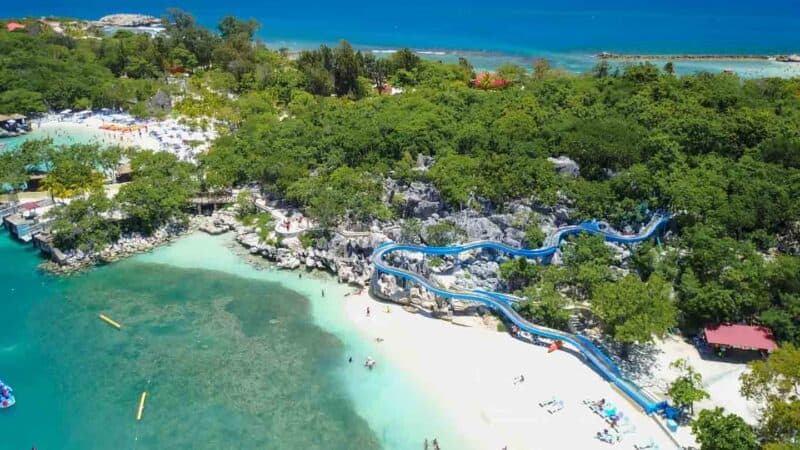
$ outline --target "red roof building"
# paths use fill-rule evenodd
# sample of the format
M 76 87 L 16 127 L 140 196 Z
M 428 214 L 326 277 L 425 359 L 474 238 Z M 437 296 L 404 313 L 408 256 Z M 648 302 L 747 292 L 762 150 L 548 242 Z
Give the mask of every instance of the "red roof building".
M 14 31 L 18 29 L 24 29 L 26 25 L 16 22 L 10 22 L 6 24 L 6 29 L 10 32 Z
M 472 86 L 476 88 L 485 89 L 492 89 L 501 88 L 509 85 L 509 81 L 498 77 L 494 74 L 488 72 L 484 72 L 477 75 L 476 78 L 471 81 Z
M 736 324 L 728 324 L 711 327 L 705 327 L 704 332 L 707 342 L 712 345 L 732 347 L 733 348 L 749 350 L 762 350 L 770 352 L 776 350 L 778 346 L 774 339 L 771 330 L 765 327 Z

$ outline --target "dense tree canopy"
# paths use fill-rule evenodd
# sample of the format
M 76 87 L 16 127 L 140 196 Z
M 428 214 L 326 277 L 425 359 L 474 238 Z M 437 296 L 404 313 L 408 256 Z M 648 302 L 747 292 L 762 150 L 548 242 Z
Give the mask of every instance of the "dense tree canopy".
M 195 191 L 197 184 L 191 164 L 178 161 L 173 154 L 142 151 L 135 154 L 132 158 L 133 181 L 123 186 L 115 198 L 126 217 L 136 228 L 148 232 L 175 219 L 183 216 L 189 199 Z
M 652 276 L 647 282 L 643 282 L 636 276 L 632 274 L 615 283 L 604 283 L 598 288 L 595 296 L 592 300 L 594 309 L 600 318 L 605 322 L 606 330 L 618 341 L 627 343 L 640 342 L 650 342 L 654 335 L 663 336 L 669 328 L 674 327 L 677 323 L 677 310 L 670 296 L 671 286 L 658 276 Z

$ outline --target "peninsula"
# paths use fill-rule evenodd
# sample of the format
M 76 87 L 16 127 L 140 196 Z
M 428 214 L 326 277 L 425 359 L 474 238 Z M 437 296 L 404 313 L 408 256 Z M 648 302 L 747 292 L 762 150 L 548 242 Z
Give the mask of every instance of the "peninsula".
M 673 60 L 696 61 L 700 60 L 719 61 L 772 61 L 796 63 L 800 63 L 800 55 L 796 54 L 781 55 L 733 54 L 631 54 L 604 52 L 600 52 L 594 56 L 602 60 L 639 60 L 643 61 L 652 60 Z

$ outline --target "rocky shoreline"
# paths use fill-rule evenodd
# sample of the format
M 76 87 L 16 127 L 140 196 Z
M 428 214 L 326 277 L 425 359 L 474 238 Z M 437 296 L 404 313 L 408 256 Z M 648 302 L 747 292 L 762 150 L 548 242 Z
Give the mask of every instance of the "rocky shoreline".
M 198 229 L 197 219 L 193 217 L 187 225 L 175 224 L 163 227 L 157 230 L 150 236 L 144 236 L 137 234 L 126 235 L 110 246 L 98 252 L 85 252 L 78 250 L 62 252 L 56 249 L 51 250 L 52 255 L 50 259 L 39 265 L 40 269 L 50 273 L 64 275 L 83 271 L 97 266 L 111 263 L 138 254 L 148 252 L 160 246 L 173 242 L 182 236 Z
M 235 233 L 235 241 L 251 255 L 261 257 L 280 269 L 324 270 L 336 276 L 338 281 L 369 288 L 375 271 L 368 259 L 375 247 L 387 241 L 400 241 L 427 244 L 432 238 L 429 234 L 432 226 L 447 223 L 460 233 L 453 239 L 462 241 L 493 240 L 515 247 L 527 246 L 525 229 L 535 225 L 546 234 L 568 223 L 571 213 L 567 205 L 553 208 L 542 208 L 526 202 L 513 202 L 505 206 L 502 212 L 450 211 L 431 183 L 415 182 L 406 185 L 388 179 L 384 184 L 385 200 L 398 206 L 404 218 L 389 222 L 374 221 L 369 224 L 362 224 L 358 231 L 345 229 L 344 225 L 332 230 L 283 231 L 282 221 L 306 220 L 298 211 L 282 208 L 278 201 L 269 201 L 256 190 L 248 190 L 253 205 L 260 205 L 256 210 L 273 215 L 267 231 L 242 222 L 240 206 L 236 205 L 215 211 L 211 216 L 192 216 L 187 225 L 164 227 L 149 237 L 127 236 L 100 252 L 89 254 L 73 251 L 43 265 L 43 269 L 56 273 L 69 273 L 119 260 L 170 242 L 187 233 L 199 230 L 214 235 L 230 232 Z M 499 275 L 499 266 L 508 257 L 485 251 L 477 251 L 455 257 L 427 258 L 417 254 L 394 255 L 394 263 L 406 267 L 411 267 L 443 286 L 456 289 L 503 291 L 508 288 Z M 378 277 L 372 290 L 377 295 L 397 303 L 412 304 L 434 311 L 448 308 L 446 304 L 424 289 L 402 286 L 392 276 Z M 562 175 L 573 176 L 579 170 L 572 160 L 554 160 L 555 167 Z M 455 302 L 451 311 L 475 309 L 475 305 Z M 621 247 L 615 249 L 619 259 L 623 261 L 630 251 Z M 415 221 L 417 229 L 411 237 L 403 227 Z M 554 263 L 560 262 L 560 254 L 555 254 Z
M 114 14 L 105 16 L 99 19 L 97 23 L 103 26 L 128 27 L 148 27 L 161 25 L 161 20 L 158 18 L 153 16 L 138 14 L 127 14 L 122 13 L 118 14 Z

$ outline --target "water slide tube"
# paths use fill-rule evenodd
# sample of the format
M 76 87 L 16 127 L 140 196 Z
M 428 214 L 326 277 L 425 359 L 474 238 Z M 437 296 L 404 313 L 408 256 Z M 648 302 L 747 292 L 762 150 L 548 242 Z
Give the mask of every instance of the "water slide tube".
M 667 405 L 667 401 L 658 401 L 622 375 L 616 364 L 588 339 L 580 334 L 574 334 L 531 323 L 518 314 L 512 305 L 517 299 L 510 295 L 480 290 L 467 291 L 447 290 L 438 287 L 426 278 L 414 272 L 389 265 L 384 257 L 394 252 L 417 252 L 430 255 L 453 255 L 469 251 L 488 248 L 518 257 L 539 258 L 544 262 L 549 262 L 549 257 L 555 253 L 562 240 L 567 236 L 581 233 L 600 234 L 609 242 L 629 244 L 643 241 L 657 234 L 671 219 L 671 215 L 655 215 L 647 225 L 634 235 L 619 234 L 610 230 L 604 225 L 595 221 L 585 222 L 560 228 L 546 238 L 543 246 L 536 249 L 525 249 L 513 248 L 496 241 L 478 241 L 465 244 L 443 247 L 420 246 L 387 242 L 376 247 L 370 258 L 376 269 L 373 278 L 373 288 L 382 272 L 418 284 L 436 295 L 453 300 L 477 302 L 503 314 L 507 319 L 521 330 L 551 340 L 561 340 L 578 350 L 585 358 L 587 363 L 640 407 L 648 414 L 664 409 Z

